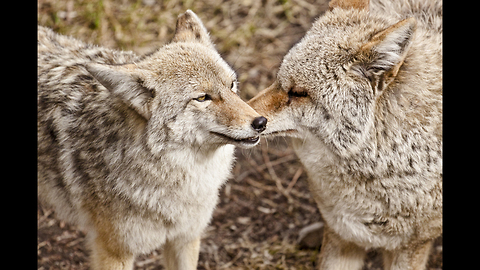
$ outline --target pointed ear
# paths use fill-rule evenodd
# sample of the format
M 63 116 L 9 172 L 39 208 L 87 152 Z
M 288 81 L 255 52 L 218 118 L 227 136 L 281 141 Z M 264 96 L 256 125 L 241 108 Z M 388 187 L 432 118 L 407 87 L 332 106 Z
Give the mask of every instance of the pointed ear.
M 409 48 L 412 42 L 416 26 L 416 20 L 413 18 L 408 18 L 397 23 L 383 30 L 375 35 L 365 44 L 360 48 L 360 61 L 352 66 L 352 70 L 368 78 L 371 82 L 373 88 L 376 92 L 384 90 L 395 78 L 400 68 L 403 64 Z
M 336 8 L 347 9 L 352 9 L 350 8 L 357 9 L 363 9 L 368 11 L 369 7 L 369 0 L 331 0 L 329 4 L 329 10 L 332 10 Z
M 192 10 L 188 10 L 184 13 L 179 15 L 177 19 L 176 28 L 174 36 L 172 42 L 198 42 L 203 44 L 207 46 L 213 46 L 208 33 L 205 27 L 202 22 Z
M 149 106 L 149 102 L 154 96 L 154 92 L 150 89 L 144 87 L 141 83 L 143 74 L 134 64 L 118 65 L 111 65 L 94 63 L 86 64 L 87 71 L 113 94 L 121 99 L 126 104 L 132 108 L 147 120 L 151 117 L 151 112 Z

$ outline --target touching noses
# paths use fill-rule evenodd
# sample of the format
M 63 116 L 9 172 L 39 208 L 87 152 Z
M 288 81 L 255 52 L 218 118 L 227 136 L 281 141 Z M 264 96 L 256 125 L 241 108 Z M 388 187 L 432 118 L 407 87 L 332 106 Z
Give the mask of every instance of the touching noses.
M 260 132 L 264 131 L 266 129 L 267 119 L 265 117 L 261 116 L 255 118 L 252 123 L 252 126 L 255 131 Z

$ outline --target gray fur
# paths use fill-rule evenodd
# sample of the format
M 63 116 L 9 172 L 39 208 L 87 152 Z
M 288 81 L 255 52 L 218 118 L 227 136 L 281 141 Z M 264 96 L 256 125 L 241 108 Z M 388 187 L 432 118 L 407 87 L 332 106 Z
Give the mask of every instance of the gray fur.
M 442 6 L 441 1 L 406 0 L 402 1 L 371 1 L 370 10 L 363 8 L 340 8 L 356 1 L 341 0 L 331 5 L 332 9 L 319 18 L 301 41 L 292 48 L 284 58 L 275 83 L 250 101 L 250 105 L 270 121 L 265 133 L 294 136 L 293 146 L 308 173 L 310 189 L 326 223 L 326 236 L 320 257 L 320 269 L 361 269 L 366 249 L 379 248 L 385 252 L 386 269 L 424 269 L 430 241 L 442 233 Z M 368 2 L 357 6 L 368 7 Z M 341 256 L 343 250 L 350 250 Z
M 234 145 L 249 147 L 256 144 L 259 134 L 251 126 L 253 120 L 260 116 L 238 97 L 236 86 L 236 75 L 215 50 L 202 23 L 193 12 L 188 11 L 179 16 L 176 35 L 171 43 L 148 55 L 138 56 L 132 52 L 116 51 L 84 43 L 69 37 L 58 35 L 44 27 L 38 27 L 38 194 L 41 200 L 53 206 L 59 216 L 85 229 L 88 233 L 93 269 L 132 269 L 134 255 L 150 252 L 166 243 L 165 257 L 167 269 L 196 269 L 200 235 L 209 222 L 217 201 L 219 187 L 229 178 L 234 156 Z

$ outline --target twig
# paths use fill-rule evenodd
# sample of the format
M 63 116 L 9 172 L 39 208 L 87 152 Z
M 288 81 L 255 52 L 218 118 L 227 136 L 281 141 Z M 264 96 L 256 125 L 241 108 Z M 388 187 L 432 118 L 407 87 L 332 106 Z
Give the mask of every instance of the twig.
M 299 178 L 303 172 L 303 168 L 301 167 L 300 166 L 294 175 L 291 181 L 287 187 L 286 189 L 286 193 L 289 194 L 293 187 L 296 183 Z
M 266 148 L 263 144 L 262 146 L 262 156 L 265 164 L 271 177 L 271 179 L 275 181 L 277 187 L 282 194 L 285 194 L 285 189 L 282 184 L 281 181 L 281 179 L 277 176 L 268 156 L 268 153 Z
M 263 190 L 270 191 L 276 191 L 276 188 L 266 185 L 261 184 L 261 183 L 254 180 L 250 178 L 247 178 L 246 181 L 250 185 Z
M 249 175 L 255 171 L 260 173 L 264 172 L 262 171 L 267 168 L 267 164 L 257 165 L 256 163 L 252 162 L 252 159 L 247 159 L 254 168 L 243 172 L 237 177 L 235 179 L 236 182 L 240 182 Z M 297 159 L 295 158 L 297 157 L 293 154 L 289 154 L 289 155 L 282 157 L 272 161 L 269 162 L 272 167 L 289 161 Z

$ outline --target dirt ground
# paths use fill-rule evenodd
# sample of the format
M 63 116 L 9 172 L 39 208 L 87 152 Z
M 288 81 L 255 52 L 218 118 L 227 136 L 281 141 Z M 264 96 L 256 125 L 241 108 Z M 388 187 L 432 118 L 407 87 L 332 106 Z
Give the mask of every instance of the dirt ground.
M 132 50 L 140 54 L 151 51 L 169 42 L 173 35 L 177 15 L 190 8 L 197 13 L 210 32 L 211 37 L 220 53 L 237 72 L 242 99 L 248 100 L 272 82 L 282 58 L 294 43 L 299 41 L 317 17 L 325 11 L 329 0 L 241 0 L 233 1 L 211 0 L 204 1 L 184 0 L 138 0 L 101 1 L 83 0 L 38 0 L 38 23 L 52 28 L 59 33 L 70 35 L 85 41 L 116 49 Z M 203 236 L 198 269 L 314 269 L 320 247 L 308 247 L 297 243 L 300 229 L 315 222 L 322 222 L 321 216 L 307 187 L 306 174 L 285 138 L 275 138 L 267 141 L 263 139 L 260 146 L 250 150 L 237 149 L 237 161 L 233 171 L 233 176 L 220 191 L 220 202 L 215 211 L 210 225 Z M 38 269 L 88 269 L 88 251 L 84 245 L 85 234 L 74 227 L 56 219 L 53 212 L 39 203 L 37 212 L 38 222 L 37 248 L 38 252 Z M 161 269 L 161 249 L 150 254 L 137 257 L 135 269 Z M 428 270 L 443 269 L 442 248 L 442 237 L 435 241 L 428 265 Z M 382 269 L 381 257 L 374 251 L 370 251 L 364 269 L 371 270 Z

